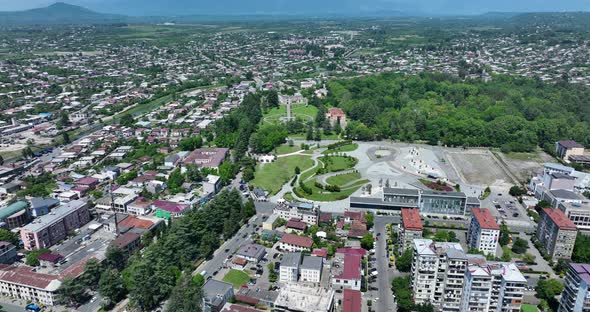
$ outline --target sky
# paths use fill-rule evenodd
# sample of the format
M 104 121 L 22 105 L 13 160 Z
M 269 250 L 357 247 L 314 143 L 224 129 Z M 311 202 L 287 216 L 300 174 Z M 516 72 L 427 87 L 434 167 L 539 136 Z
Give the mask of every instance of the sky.
M 390 11 L 399 11 L 408 13 L 433 14 L 477 14 L 489 12 L 590 11 L 590 0 L 61 0 L 71 4 L 80 5 L 99 12 L 133 15 L 145 15 L 230 14 L 335 14 L 344 13 L 348 14 Z M 15 11 L 47 6 L 57 0 L 0 0 L 0 11 Z

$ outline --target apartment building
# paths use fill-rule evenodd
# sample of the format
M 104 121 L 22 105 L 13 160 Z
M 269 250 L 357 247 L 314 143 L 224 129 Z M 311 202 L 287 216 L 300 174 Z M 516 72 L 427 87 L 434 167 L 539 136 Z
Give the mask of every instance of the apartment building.
M 461 305 L 461 311 L 482 312 L 519 312 L 521 307 L 524 291 L 527 284 L 525 278 L 514 263 L 486 262 L 486 259 L 480 255 L 468 255 L 468 266 L 465 277 Z
M 572 254 L 577 233 L 577 229 L 574 223 L 559 209 L 546 208 L 542 210 L 540 215 L 541 219 L 538 226 L 536 235 L 541 245 L 545 246 L 548 254 L 554 259 L 570 259 Z
M 33 268 L 25 266 L 16 266 L 0 264 L 0 292 L 2 295 L 26 301 L 38 303 L 45 305 L 52 306 L 56 303 L 56 292 L 61 285 L 60 276 L 34 272 Z
M 286 253 L 284 254 L 280 264 L 279 275 L 279 281 L 284 283 L 293 282 L 297 282 L 298 280 L 300 265 L 302 259 L 302 255 L 299 251 L 294 253 Z
M 590 264 L 579 264 L 571 263 L 565 279 L 565 287 L 562 293 L 558 312 L 565 312 L 590 311 L 590 294 L 589 290 L 590 286 Z
M 418 209 L 412 209 L 403 208 L 401 211 L 402 220 L 401 224 L 401 228 L 398 236 L 398 240 L 400 248 L 400 253 L 403 253 L 405 250 L 413 248 L 413 243 L 414 239 L 421 239 L 422 237 L 423 226 L 422 226 L 420 214 Z
M 302 263 L 300 267 L 300 281 L 303 282 L 320 283 L 321 279 L 322 272 L 323 266 L 323 258 L 314 256 L 305 256 Z
M 461 302 L 463 287 L 463 281 L 467 266 L 467 258 L 460 244 L 456 243 L 448 243 L 434 242 L 429 239 L 416 239 L 414 242 L 414 250 L 411 274 L 411 284 L 414 294 L 415 303 L 431 303 L 440 311 L 461 311 Z
M 35 220 L 21 229 L 20 234 L 25 249 L 29 250 L 47 248 L 66 238 L 69 232 L 79 228 L 90 221 L 89 204 L 86 200 L 74 200 L 55 209 L 50 213 Z
M 500 229 L 495 219 L 487 208 L 472 208 L 472 215 L 467 236 L 467 243 L 470 248 L 474 248 L 481 251 L 486 255 L 491 255 L 495 256 L 498 244 L 498 240 L 500 233 Z
M 280 203 L 274 208 L 273 213 L 277 215 L 281 218 L 286 220 L 297 219 L 309 225 L 314 225 L 318 224 L 319 214 L 319 210 L 314 207 L 313 204 L 305 203 Z

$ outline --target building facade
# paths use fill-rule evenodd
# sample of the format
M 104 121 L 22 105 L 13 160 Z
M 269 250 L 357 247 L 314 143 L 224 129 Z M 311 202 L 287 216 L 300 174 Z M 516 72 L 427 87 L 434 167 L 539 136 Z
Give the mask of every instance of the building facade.
M 500 229 L 495 219 L 487 208 L 472 208 L 472 215 L 467 236 L 467 243 L 470 248 L 474 248 L 480 250 L 486 255 L 491 255 L 495 256 L 497 248 L 499 235 L 500 235 Z
M 286 253 L 284 254 L 280 264 L 279 275 L 279 281 L 285 283 L 293 282 L 297 282 L 299 277 L 299 270 L 302 258 L 302 254 L 298 252 L 292 253 Z
M 322 274 L 323 266 L 323 258 L 314 256 L 305 256 L 302 263 L 300 267 L 300 281 L 303 282 L 320 283 Z
M 59 280 L 59 276 L 34 272 L 33 268 L 25 266 L 13 266 L 4 264 L 0 264 L 0 292 L 2 295 L 26 301 L 38 303 L 45 305 L 52 306 L 56 304 L 56 293 L 61 285 L 61 281 Z
M 422 238 L 422 234 L 423 228 L 420 215 L 418 209 L 409 209 L 405 208 L 401 210 L 402 222 L 400 232 L 398 238 L 400 249 L 400 253 L 403 253 L 405 250 L 413 248 L 413 243 L 414 239 L 418 239 Z
M 564 291 L 562 293 L 558 312 L 571 312 L 584 311 L 582 312 L 590 311 L 590 294 L 589 290 L 590 286 L 590 264 L 579 264 L 571 263 L 566 275 Z
M 575 224 L 570 220 L 567 217 L 561 210 L 549 208 L 546 208 L 542 210 L 540 215 L 541 219 L 538 226 L 536 236 L 541 245 L 545 246 L 548 254 L 550 256 L 554 259 L 570 259 L 573 251 L 574 244 L 576 239 L 577 231 Z

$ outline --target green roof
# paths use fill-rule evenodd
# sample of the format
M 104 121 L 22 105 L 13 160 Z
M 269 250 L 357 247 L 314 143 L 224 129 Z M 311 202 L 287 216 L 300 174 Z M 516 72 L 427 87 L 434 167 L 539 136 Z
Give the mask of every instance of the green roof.
M 18 201 L 10 205 L 0 209 L 0 220 L 4 220 L 8 217 L 18 212 L 27 208 L 28 207 L 28 203 L 24 201 Z

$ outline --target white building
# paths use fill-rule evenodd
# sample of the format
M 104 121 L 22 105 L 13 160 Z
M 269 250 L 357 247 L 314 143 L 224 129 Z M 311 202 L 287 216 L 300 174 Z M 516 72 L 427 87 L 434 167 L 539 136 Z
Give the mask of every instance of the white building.
M 0 264 L 0 293 L 6 296 L 50 306 L 56 305 L 56 292 L 61 285 L 60 277 L 56 275 L 44 274 L 33 272 L 31 267 L 23 266 L 13 266 Z
M 473 208 L 471 220 L 467 236 L 467 243 L 470 248 L 474 248 L 480 250 L 486 255 L 491 255 L 495 256 L 498 244 L 498 240 L 500 233 L 500 229 L 495 219 L 487 208 Z
M 302 255 L 299 251 L 294 253 L 285 253 L 281 261 L 279 275 L 279 281 L 285 283 L 294 282 L 298 281 L 299 274 L 299 270 L 302 258 Z
M 434 242 L 429 239 L 416 239 L 414 242 L 414 251 L 411 274 L 411 284 L 414 294 L 415 303 L 431 303 L 440 311 L 460 311 L 463 281 L 467 265 L 467 258 L 460 244 L 456 243 L 446 243 Z
M 320 283 L 321 279 L 322 272 L 323 266 L 323 258 L 314 256 L 305 256 L 302 263 L 300 267 L 300 281 L 305 282 Z
M 281 218 L 286 220 L 295 219 L 299 219 L 309 225 L 314 225 L 318 224 L 319 215 L 319 211 L 312 204 L 306 203 L 281 203 L 274 208 L 273 213 L 277 214 Z

